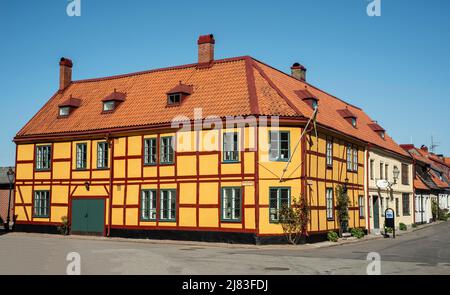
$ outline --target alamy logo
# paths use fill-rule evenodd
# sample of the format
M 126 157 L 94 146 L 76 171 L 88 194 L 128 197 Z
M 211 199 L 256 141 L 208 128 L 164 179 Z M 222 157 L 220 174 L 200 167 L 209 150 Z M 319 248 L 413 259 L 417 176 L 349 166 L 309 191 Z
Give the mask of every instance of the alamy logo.
M 69 4 L 67 6 L 66 11 L 68 16 L 70 17 L 77 16 L 81 16 L 81 0 L 69 0 Z
M 81 257 L 79 253 L 75 252 L 71 252 L 67 254 L 66 259 L 69 263 L 67 266 L 66 270 L 66 274 L 69 275 L 80 275 L 81 273 Z
M 381 275 L 381 256 L 379 253 L 375 252 L 371 252 L 369 253 L 368 254 L 366 260 L 371 262 L 367 265 L 366 271 L 367 275 Z
M 371 17 L 377 16 L 377 17 L 381 16 L 381 0 L 369 0 L 372 1 L 368 4 L 367 9 L 367 15 Z

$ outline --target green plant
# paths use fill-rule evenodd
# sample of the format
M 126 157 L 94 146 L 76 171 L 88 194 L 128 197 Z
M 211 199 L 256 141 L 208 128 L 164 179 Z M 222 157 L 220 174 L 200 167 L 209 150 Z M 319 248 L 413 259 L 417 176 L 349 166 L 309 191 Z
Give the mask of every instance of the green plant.
M 349 217 L 348 209 L 349 205 L 349 200 L 348 196 L 343 187 L 344 186 L 338 185 L 336 189 L 336 204 L 337 214 L 339 225 L 339 236 L 343 237 L 342 236 L 342 234 L 347 228 L 347 224 Z
M 385 227 L 385 232 L 388 233 L 392 233 L 393 231 L 393 229 L 389 227 Z
M 337 233 L 333 231 L 329 231 L 327 234 L 327 239 L 332 242 L 337 242 L 339 238 L 338 233 Z
M 352 228 L 351 231 L 350 230 L 352 236 L 357 238 L 360 239 L 364 237 L 364 231 L 360 228 Z
M 407 225 L 403 223 L 400 223 L 399 226 L 399 230 L 404 231 L 408 230 L 407 229 Z
M 63 235 L 68 235 L 70 230 L 70 228 L 67 216 L 63 216 L 61 219 L 62 222 L 60 226 L 57 228 L 59 232 Z
M 293 202 L 291 206 L 283 205 L 280 211 L 280 215 L 279 222 L 281 225 L 286 238 L 289 243 L 294 245 L 298 243 L 301 238 L 306 236 L 307 230 L 307 226 L 309 222 L 309 215 L 310 209 L 305 198 L 300 197 L 299 199 L 293 198 Z
M 415 223 L 414 222 L 411 226 L 413 227 L 411 228 L 416 228 L 419 226 Z
M 434 221 L 438 220 L 443 221 L 447 221 L 449 217 L 448 216 L 448 209 L 442 209 L 440 208 L 438 203 L 437 200 L 433 199 L 432 200 L 432 213 L 433 219 Z

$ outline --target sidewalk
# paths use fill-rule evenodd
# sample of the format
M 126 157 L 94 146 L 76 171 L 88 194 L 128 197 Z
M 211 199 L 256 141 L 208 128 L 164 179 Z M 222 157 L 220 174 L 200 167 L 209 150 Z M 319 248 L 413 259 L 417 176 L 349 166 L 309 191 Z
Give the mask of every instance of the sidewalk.
M 336 242 L 325 241 L 321 242 L 298 245 L 264 245 L 242 244 L 218 243 L 210 242 L 190 241 L 168 240 L 139 239 L 127 238 L 90 236 L 72 235 L 67 236 L 48 234 L 29 233 L 15 232 L 11 232 L 7 235 L 22 235 L 70 240 L 76 239 L 77 240 L 106 241 L 113 241 L 127 243 L 144 243 L 158 245 L 176 245 L 183 246 L 210 247 L 234 249 L 242 249 L 275 250 L 279 249 L 284 250 L 304 250 L 321 248 L 332 247 L 348 244 L 352 244 L 372 241 L 373 240 L 383 239 L 384 235 L 367 235 L 360 239 L 354 238 L 352 237 L 348 239 L 340 239 Z M 396 236 L 401 236 L 432 226 L 442 223 L 444 221 L 438 221 L 430 224 L 419 225 L 416 229 L 411 227 L 406 231 L 396 231 Z

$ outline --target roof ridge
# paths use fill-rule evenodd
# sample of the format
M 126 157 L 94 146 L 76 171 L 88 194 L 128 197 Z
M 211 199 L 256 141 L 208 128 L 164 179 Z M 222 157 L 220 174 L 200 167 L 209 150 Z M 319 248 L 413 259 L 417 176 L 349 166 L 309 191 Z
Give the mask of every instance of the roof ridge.
M 196 67 L 199 63 L 192 63 L 190 64 L 186 64 L 182 65 L 159 68 L 147 70 L 128 73 L 102 77 L 96 78 L 92 78 L 76 80 L 72 81 L 73 84 L 84 83 L 95 82 L 109 80 L 117 79 L 141 75 L 157 72 L 184 69 Z M 237 61 L 244 60 L 252 57 L 246 56 L 239 56 L 237 57 L 227 58 L 216 60 L 214 60 L 214 64 L 219 63 L 223 63 Z
M 350 103 L 325 91 L 320 88 L 309 83 L 305 81 L 300 81 L 288 74 L 266 63 L 252 57 L 253 60 L 266 66 L 276 71 L 281 73 L 297 82 L 303 83 L 317 90 L 318 91 L 320 91 L 327 95 L 332 97 L 344 103 L 349 106 L 353 107 L 359 110 L 361 110 L 363 109 Z
M 273 90 L 282 98 L 295 113 L 300 116 L 304 116 L 302 113 L 292 102 L 276 85 L 268 76 L 264 71 L 257 63 L 253 62 L 253 67 L 259 72 L 263 79 L 267 80 L 266 81 Z
M 247 82 L 248 91 L 249 97 L 250 109 L 252 113 L 256 115 L 259 114 L 259 108 L 257 92 L 256 88 L 256 84 L 253 70 L 254 68 L 254 63 L 253 59 L 249 56 L 245 56 L 245 67 Z

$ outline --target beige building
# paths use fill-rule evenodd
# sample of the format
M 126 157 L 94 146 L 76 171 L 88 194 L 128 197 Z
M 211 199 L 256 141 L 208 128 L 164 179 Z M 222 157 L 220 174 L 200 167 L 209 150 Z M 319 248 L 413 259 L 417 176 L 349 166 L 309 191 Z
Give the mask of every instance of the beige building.
M 413 176 L 413 162 L 411 158 L 406 155 L 394 153 L 374 147 L 370 147 L 366 152 L 366 165 L 367 169 L 366 186 L 367 190 L 366 197 L 368 204 L 368 214 L 366 221 L 369 233 L 377 234 L 384 230 L 384 213 L 387 208 L 393 209 L 395 213 L 395 222 L 397 230 L 401 222 L 409 226 L 414 222 L 414 199 Z

